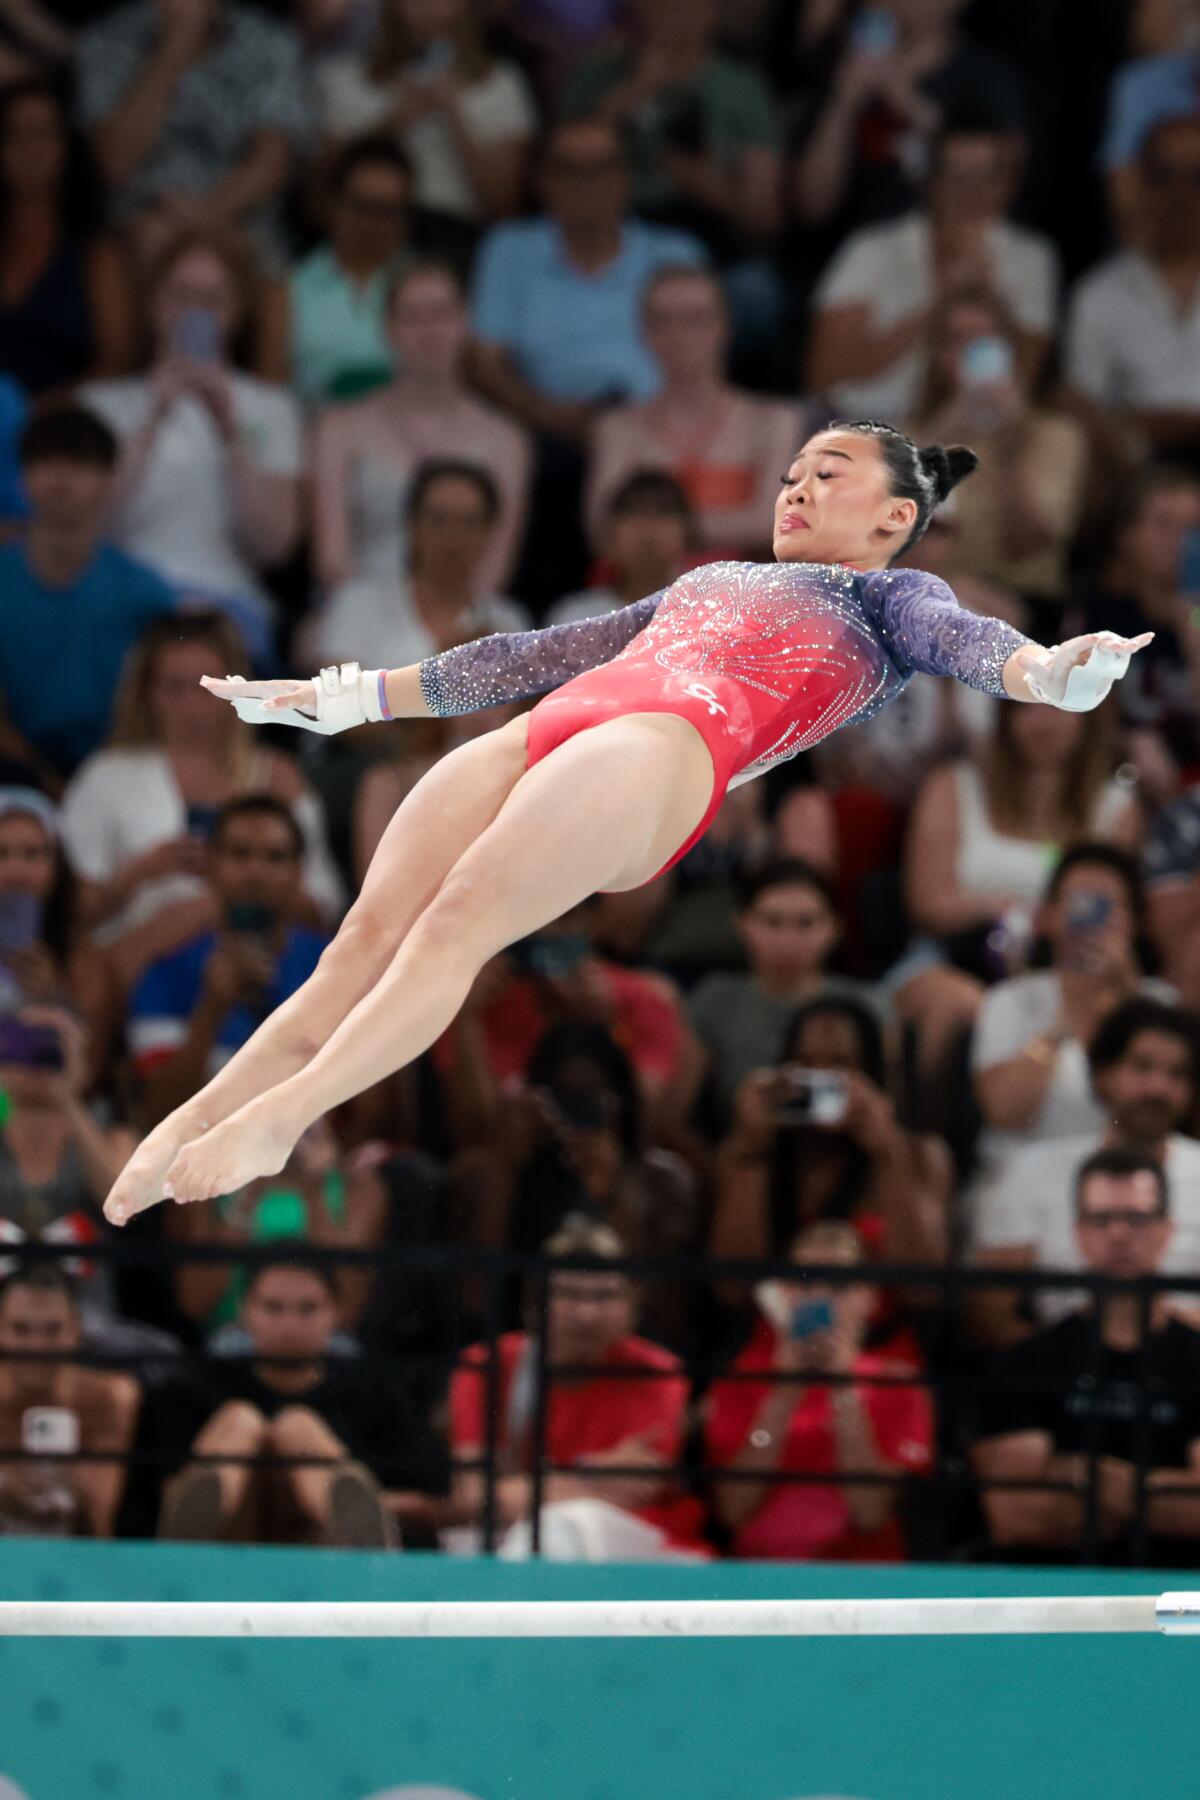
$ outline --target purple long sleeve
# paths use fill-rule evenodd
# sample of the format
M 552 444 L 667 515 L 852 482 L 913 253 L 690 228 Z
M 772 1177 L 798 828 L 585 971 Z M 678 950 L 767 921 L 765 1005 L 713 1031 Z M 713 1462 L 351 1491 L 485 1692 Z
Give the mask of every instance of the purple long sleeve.
M 952 677 L 969 686 L 991 695 L 1004 696 L 1002 671 L 1010 654 L 1033 641 L 1003 621 L 975 614 L 962 607 L 945 581 L 934 575 L 912 568 L 869 573 L 862 580 L 865 609 L 889 654 L 903 675 L 918 671 Z
M 440 716 L 459 715 L 548 692 L 580 674 L 611 660 L 650 622 L 665 589 L 615 612 L 524 632 L 495 634 L 459 645 L 423 661 L 419 666 L 420 690 L 431 712 Z

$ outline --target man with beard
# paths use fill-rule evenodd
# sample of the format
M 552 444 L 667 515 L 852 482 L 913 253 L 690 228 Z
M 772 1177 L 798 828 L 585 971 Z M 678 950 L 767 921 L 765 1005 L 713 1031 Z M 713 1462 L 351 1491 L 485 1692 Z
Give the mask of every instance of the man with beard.
M 1200 1271 L 1200 1142 L 1183 1134 L 1200 1092 L 1200 1023 L 1195 1014 L 1151 998 L 1135 997 L 1110 1012 L 1092 1039 L 1089 1056 L 1093 1089 L 1109 1119 L 1102 1132 L 1031 1146 L 1013 1157 L 996 1187 L 989 1191 L 971 1227 L 977 1267 L 1069 1270 L 1084 1266 L 1075 1231 L 1071 1198 L 1076 1170 L 1098 1149 L 1138 1151 L 1162 1168 L 1173 1197 L 1173 1230 L 1162 1259 L 1162 1272 L 1192 1275 Z M 972 1337 L 984 1347 L 999 1350 L 1030 1336 L 1037 1326 L 1055 1322 L 1078 1307 L 1083 1296 L 1076 1290 L 1046 1289 L 1025 1297 L 1016 1288 L 976 1289 L 967 1306 Z M 1173 1296 L 1176 1310 L 1198 1311 L 1200 1294 Z

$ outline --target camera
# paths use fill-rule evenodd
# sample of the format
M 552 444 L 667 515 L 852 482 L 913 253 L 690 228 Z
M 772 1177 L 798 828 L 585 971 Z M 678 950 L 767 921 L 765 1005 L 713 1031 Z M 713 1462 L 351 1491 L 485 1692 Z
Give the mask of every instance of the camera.
M 847 1114 L 849 1097 L 845 1077 L 836 1071 L 806 1069 L 785 1064 L 779 1071 L 779 1098 L 773 1112 L 774 1123 L 782 1127 L 799 1127 L 813 1124 L 832 1128 L 842 1123 Z
M 71 1409 L 60 1407 L 30 1407 L 23 1411 L 21 1419 L 21 1438 L 23 1451 L 35 1455 L 70 1455 L 79 1451 L 81 1439 L 79 1415 Z

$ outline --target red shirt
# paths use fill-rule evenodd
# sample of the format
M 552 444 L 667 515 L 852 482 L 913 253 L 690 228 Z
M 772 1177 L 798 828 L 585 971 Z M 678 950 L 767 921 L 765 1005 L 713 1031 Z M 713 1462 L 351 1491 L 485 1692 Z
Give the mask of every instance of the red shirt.
M 839 1485 L 782 1484 L 770 1485 L 758 1508 L 739 1528 L 732 1551 L 737 1557 L 787 1560 L 900 1561 L 906 1556 L 899 1522 L 892 1518 L 875 1531 L 861 1532 L 852 1525 L 848 1505 Z M 881 1456 L 902 1471 L 921 1473 L 930 1468 L 935 1421 L 926 1388 L 865 1385 L 856 1389 L 864 1404 Z M 838 1468 L 830 1386 L 812 1385 L 802 1393 L 789 1423 L 787 1440 L 776 1466 L 785 1471 L 832 1473 Z M 730 1465 L 743 1447 L 768 1391 L 768 1382 L 742 1381 L 715 1382 L 708 1400 L 705 1433 L 707 1462 L 712 1469 Z M 732 1366 L 735 1371 L 766 1370 L 773 1366 L 777 1335 L 765 1319 Z M 912 1372 L 908 1365 L 864 1352 L 854 1360 L 855 1376 Z
M 604 1379 L 603 1375 L 574 1385 L 551 1384 L 547 1408 L 546 1447 L 549 1462 L 566 1465 L 586 1455 L 609 1450 L 631 1435 L 648 1436 L 651 1447 L 672 1465 L 680 1459 L 689 1387 L 678 1358 L 643 1339 L 629 1335 L 614 1342 L 601 1366 L 638 1367 L 662 1372 L 660 1377 Z M 497 1450 L 509 1467 L 527 1471 L 531 1468 L 534 1400 L 531 1379 L 513 1391 L 519 1364 L 531 1373 L 532 1343 L 528 1333 L 516 1332 L 501 1336 Z M 486 1443 L 486 1345 L 474 1345 L 466 1351 L 452 1379 L 450 1397 L 452 1447 L 456 1454 L 478 1453 Z M 661 1528 L 675 1545 L 698 1548 L 702 1509 L 696 1500 L 667 1488 L 652 1505 L 637 1509 L 637 1517 Z
M 601 958 L 590 958 L 590 966 L 613 997 L 612 1036 L 625 1053 L 639 1077 L 665 1083 L 678 1073 L 686 1039 L 680 1006 L 660 981 Z M 534 1051 L 549 1024 L 535 980 L 521 974 L 506 985 L 484 1012 L 484 1030 L 489 1066 L 501 1085 L 523 1081 Z M 452 1068 L 455 1058 L 455 1028 L 451 1025 L 433 1047 L 435 1066 L 440 1074 Z

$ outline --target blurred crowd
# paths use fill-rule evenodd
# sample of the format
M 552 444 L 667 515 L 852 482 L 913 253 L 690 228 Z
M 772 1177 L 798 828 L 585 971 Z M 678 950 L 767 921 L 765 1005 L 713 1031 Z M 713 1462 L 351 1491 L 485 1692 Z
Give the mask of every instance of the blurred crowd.
M 583 1558 L 1074 1558 L 1199 1566 L 1200 1280 L 1200 0 L 273 0 L 0 0 L 0 1531 L 405 1546 Z M 398 804 L 439 757 L 516 709 L 371 727 L 334 738 L 250 728 L 199 688 L 201 674 L 308 674 L 337 659 L 394 668 L 474 637 L 615 610 L 708 559 L 769 557 L 772 490 L 809 430 L 840 416 L 881 418 L 983 457 L 911 555 L 976 611 L 1005 617 L 1048 644 L 1087 629 L 1156 636 L 1094 714 L 1014 706 L 920 674 L 886 713 L 731 793 L 710 832 L 669 876 L 632 893 L 600 896 L 493 960 L 435 1047 L 307 1131 L 283 1173 L 210 1205 L 156 1208 L 122 1235 L 144 1254 L 110 1256 L 100 1204 L 139 1136 L 192 1094 L 313 971 Z M 1142 1300 L 1020 1280 L 1028 1272 L 1198 1281 Z M 493 1251 L 588 1259 L 539 1279 L 487 1276 Z M 708 1258 L 772 1260 L 775 1280 L 705 1276 Z M 628 1257 L 678 1259 L 678 1273 L 632 1279 Z M 873 1277 L 886 1264 L 924 1267 L 913 1286 Z M 466 1252 L 456 1269 L 409 1256 L 433 1247 Z M 550 1461 L 535 1523 L 534 1442 Z M 1008 1277 L 947 1286 L 932 1270 Z

